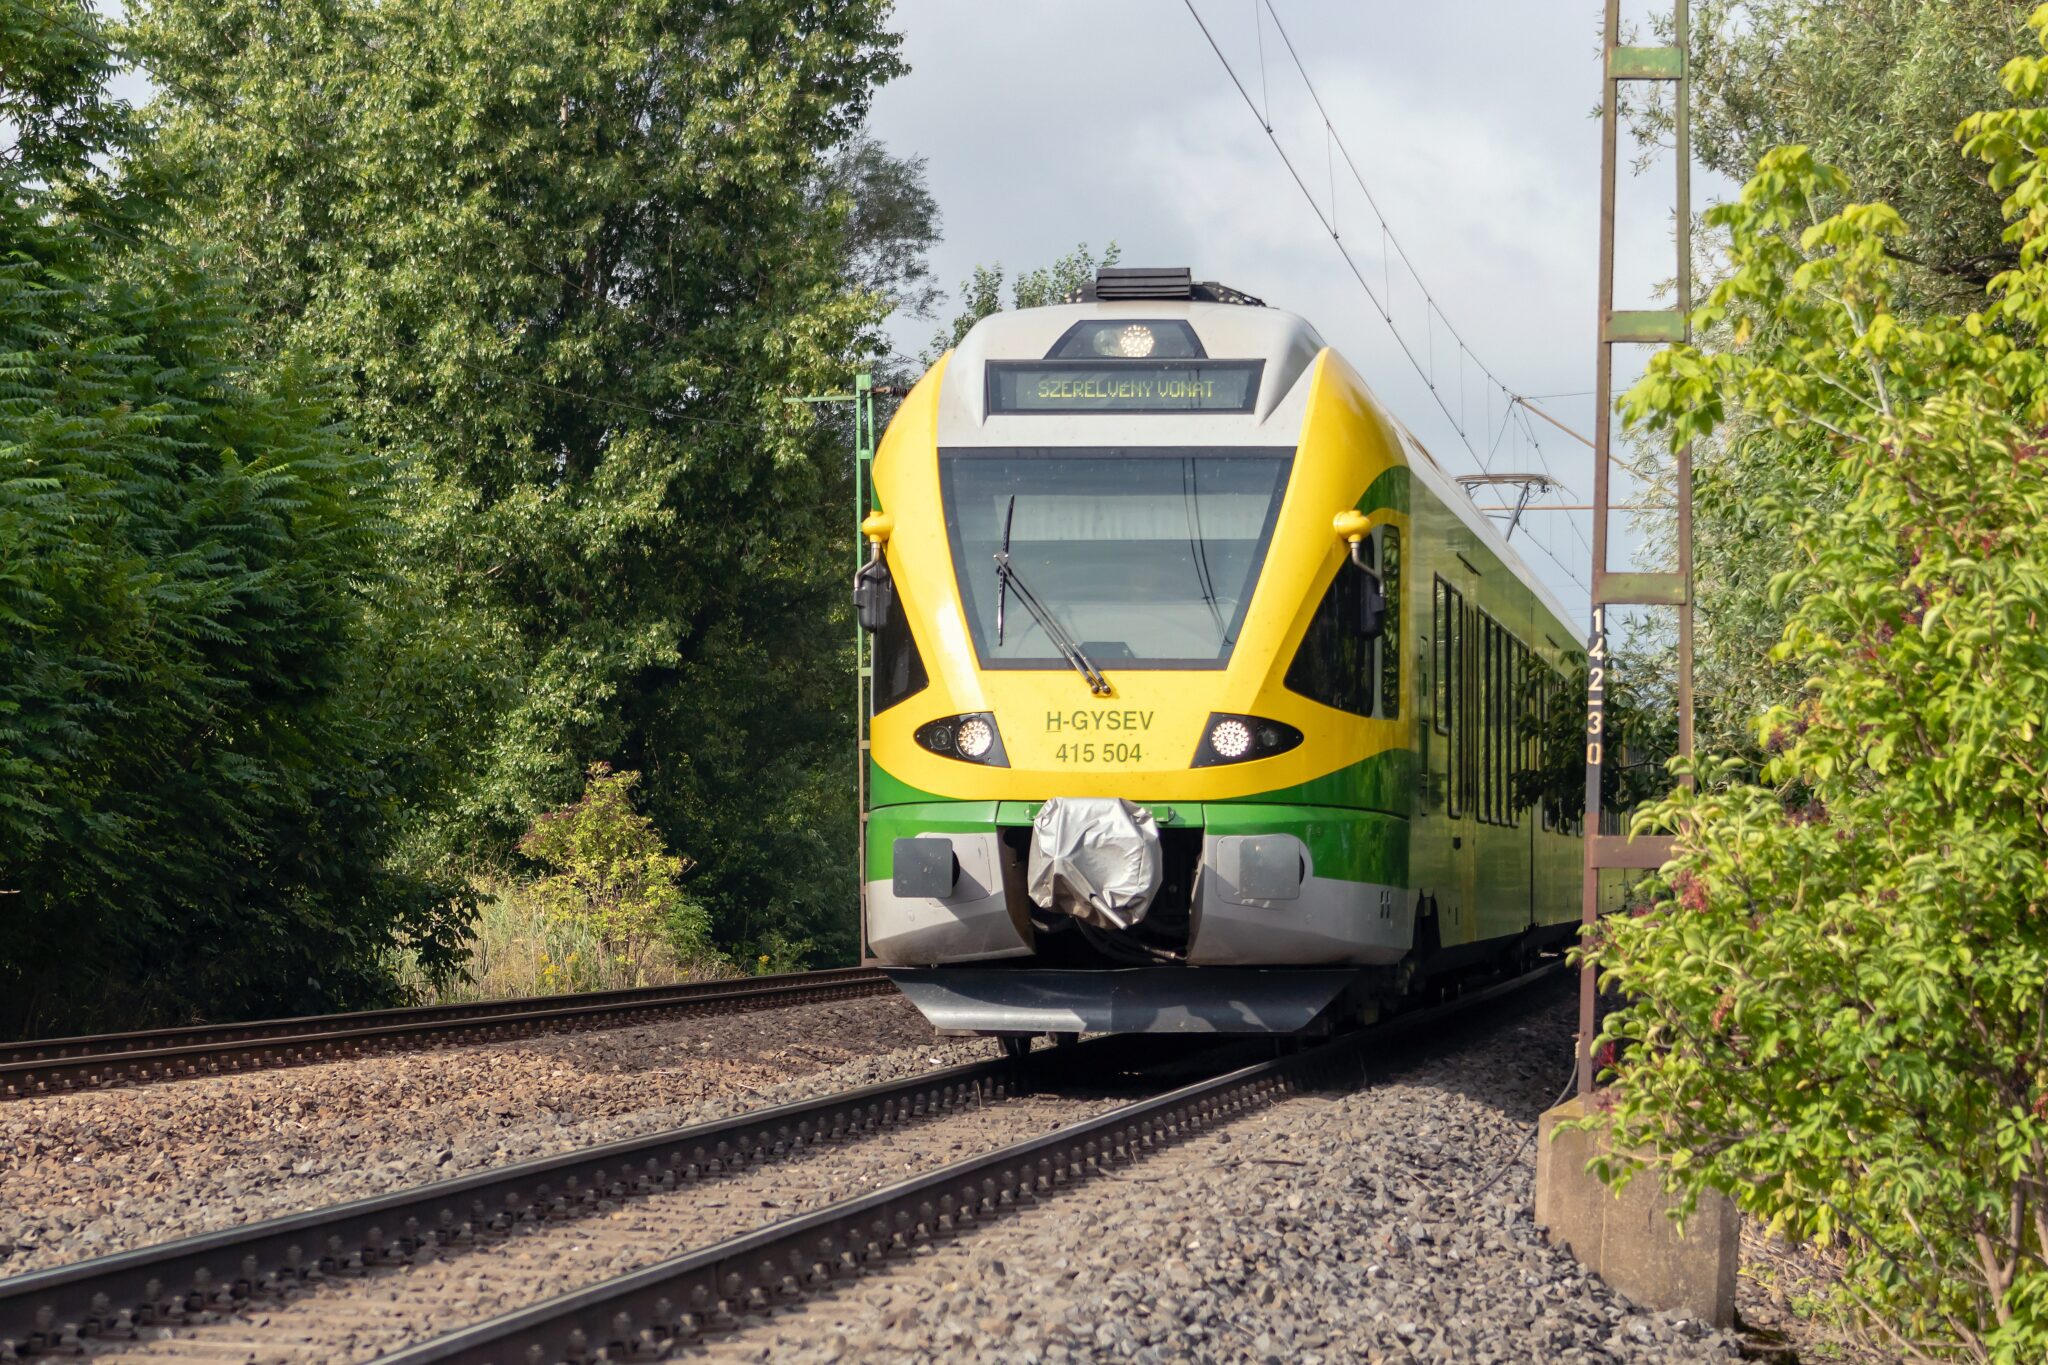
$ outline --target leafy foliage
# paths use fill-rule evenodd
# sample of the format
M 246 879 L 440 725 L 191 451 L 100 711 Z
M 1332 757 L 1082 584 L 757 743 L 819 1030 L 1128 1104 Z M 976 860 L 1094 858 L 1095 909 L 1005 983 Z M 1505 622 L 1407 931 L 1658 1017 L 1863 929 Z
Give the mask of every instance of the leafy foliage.
M 1701 0 L 1692 7 L 1690 63 L 1695 150 L 1702 162 L 1731 177 L 1745 177 L 1768 151 L 1782 145 L 1808 145 L 1817 161 L 1840 170 L 1857 195 L 1891 204 L 1911 228 L 1886 244 L 1886 252 L 1916 267 L 1901 272 L 1896 287 L 1902 307 L 1966 307 L 1993 275 L 2017 259 L 1996 205 L 1969 164 L 1954 155 L 1954 126 L 1966 113 L 2002 102 L 1998 65 L 2025 40 L 2028 0 Z M 1668 105 L 1636 110 L 1636 130 L 1647 146 L 1668 134 Z
M 1663 352 L 1625 402 L 1629 416 L 1687 441 L 1741 416 L 1835 462 L 1845 495 L 1832 505 L 1766 498 L 1755 515 L 1797 551 L 1773 590 L 1792 605 L 1776 656 L 1805 677 L 1799 695 L 1761 716 L 1762 785 L 1741 780 L 1730 760 L 1703 760 L 1699 793 L 1678 792 L 1642 817 L 1678 832 L 1678 854 L 1655 904 L 1638 917 L 1607 921 L 1596 951 L 1607 983 L 1632 997 L 1603 1031 L 1626 1059 L 1613 1080 L 1611 1122 L 1676 1189 L 1720 1188 L 1790 1237 L 1842 1245 L 1849 1270 L 1843 1289 L 1898 1351 L 1916 1358 L 2031 1361 L 2048 1357 L 2048 796 L 2048 447 L 2048 359 L 2038 345 L 2048 300 L 2048 60 L 2026 56 L 2004 67 L 2004 86 L 2027 106 L 1971 116 L 1961 131 L 2005 198 L 2013 260 L 1980 311 L 1909 318 L 1897 306 L 1913 289 L 1895 249 L 1908 227 L 1890 206 L 1849 202 L 1847 178 L 1798 146 L 1767 154 L 1739 201 L 1709 215 L 1732 243 L 1732 268 L 1697 317 L 1730 328 L 1729 348 Z M 2028 22 L 2048 37 L 2048 6 Z
M 940 238 L 940 211 L 925 184 L 926 157 L 897 158 L 865 131 L 849 140 L 817 177 L 811 190 L 812 211 L 824 217 L 844 205 L 843 248 L 844 276 L 876 298 L 886 301 L 891 311 L 920 318 L 932 317 L 941 291 L 931 277 L 928 253 Z
M 0 173 L 0 1032 L 64 1029 L 222 1012 L 295 1012 L 377 1002 L 389 992 L 380 957 L 403 943 L 434 973 L 447 971 L 461 933 L 460 907 L 443 888 L 391 874 L 386 864 L 397 811 L 383 764 L 394 738 L 354 703 L 354 657 L 389 515 L 382 471 L 332 427 L 321 384 L 289 358 L 260 373 L 246 363 L 239 342 L 247 319 L 233 290 L 199 260 L 152 239 L 133 218 L 90 218 L 102 197 L 71 193 L 96 178 L 86 157 L 103 149 L 91 86 L 111 65 L 98 23 L 84 8 L 55 4 L 11 10 L 4 24 L 6 109 L 23 124 L 18 158 Z
M 520 852 L 551 870 L 531 887 L 532 896 L 550 916 L 592 933 L 604 948 L 631 963 L 641 960 L 651 940 L 663 938 L 676 955 L 685 959 L 709 954 L 709 920 L 701 908 L 688 900 L 679 882 L 694 864 L 668 852 L 650 820 L 633 809 L 630 794 L 640 775 L 633 772 L 613 772 L 607 763 L 592 763 L 583 797 L 572 806 L 540 815 L 520 843 Z
M 74 188 L 101 180 L 90 156 L 111 150 L 126 139 L 125 110 L 105 99 L 105 88 L 116 64 L 102 24 L 85 0 L 12 0 L 0 9 L 0 127 L 8 132 L 7 146 L 0 148 L 0 169 L 11 185 Z
M 1084 242 L 1048 266 L 1022 273 L 1011 283 L 1011 307 L 1018 309 L 1048 306 L 1060 303 L 1093 278 L 1097 268 L 1115 265 L 1122 255 L 1116 242 L 1111 240 L 1098 259 Z M 1003 310 L 1002 291 L 1006 276 L 1000 262 L 990 265 L 976 265 L 970 278 L 961 283 L 959 309 L 949 323 L 936 334 L 924 359 L 928 366 L 947 350 L 957 345 L 979 320 Z
M 1689 59 L 1695 153 L 1706 164 L 1737 181 L 1747 177 L 1763 155 L 1779 145 L 1807 145 L 1818 162 L 1840 169 L 1855 199 L 1889 203 L 1907 228 L 1887 241 L 1885 251 L 1900 262 L 1889 307 L 1902 318 L 1966 311 L 1981 301 L 1986 280 L 2016 260 L 2016 247 L 2004 239 L 1999 201 L 1970 162 L 1955 155 L 1954 127 L 1968 112 L 2003 102 L 1998 66 L 2024 39 L 2029 0 L 1699 0 L 1693 5 Z M 1702 748 L 1763 761 L 1749 728 L 1755 714 L 1800 685 L 1799 670 L 1768 655 L 1799 595 L 1773 601 L 1770 580 L 1793 566 L 1792 547 L 1757 508 L 1780 496 L 1831 508 L 1850 492 L 1824 432 L 1782 429 L 1732 410 L 1723 424 L 1695 445 L 1696 726 Z M 1648 158 L 1669 142 L 1668 87 L 1637 86 L 1652 101 L 1626 110 Z M 1714 229 L 1698 235 L 1695 271 L 1704 280 L 1719 272 Z M 1847 203 L 1850 190 L 1816 185 L 1816 211 L 1830 213 Z M 1726 323 L 1695 332 L 1706 349 L 1733 344 Z M 1769 316 L 1752 315 L 1747 324 L 1759 333 L 1779 325 Z M 1670 550 L 1668 518 L 1651 533 Z
M 465 869 L 505 859 L 534 815 L 572 798 L 594 757 L 640 772 L 643 808 L 668 840 L 701 860 L 694 886 L 728 944 L 779 931 L 851 948 L 852 865 L 843 573 L 851 472 L 845 444 L 785 397 L 842 388 L 891 299 L 917 301 L 932 213 L 914 163 L 891 163 L 859 133 L 872 86 L 902 70 L 881 0 L 810 5 L 781 0 L 334 0 L 281 7 L 266 0 L 143 0 L 131 34 L 164 92 L 152 111 L 162 137 L 146 171 L 175 186 L 191 239 L 228 247 L 259 295 L 262 344 L 304 350 L 342 376 L 341 413 L 399 481 L 404 535 L 391 554 L 400 589 L 379 602 L 377 707 L 419 738 L 404 779 L 418 817 L 408 852 L 417 865 Z

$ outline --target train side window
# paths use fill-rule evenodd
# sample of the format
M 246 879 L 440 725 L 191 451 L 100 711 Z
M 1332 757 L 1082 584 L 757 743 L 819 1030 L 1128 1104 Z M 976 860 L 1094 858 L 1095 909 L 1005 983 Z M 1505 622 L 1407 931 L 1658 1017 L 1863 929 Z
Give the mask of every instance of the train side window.
M 1544 662 L 1540 654 L 1532 647 L 1528 653 L 1528 731 L 1524 748 L 1524 768 L 1533 775 L 1541 763 L 1541 734 Z
M 1434 579 L 1435 593 L 1434 647 L 1436 652 L 1436 675 L 1434 683 L 1432 723 L 1439 734 L 1450 735 L 1452 726 L 1452 677 L 1456 656 L 1452 626 L 1454 590 L 1440 577 Z
M 1503 822 L 1512 825 L 1517 822 L 1513 798 L 1512 778 L 1517 741 L 1514 728 L 1516 661 L 1520 643 L 1512 634 L 1504 632 L 1502 659 L 1500 773 L 1501 807 Z
M 1508 684 L 1515 640 L 1505 627 L 1496 625 L 1497 644 L 1494 663 L 1495 682 L 1494 691 L 1493 726 L 1495 734 L 1494 749 L 1494 817 L 1497 824 L 1512 824 L 1507 778 L 1509 767 L 1509 701 Z
M 1485 823 L 1494 823 L 1493 762 L 1494 732 L 1492 711 L 1493 695 L 1493 663 L 1495 648 L 1495 623 L 1482 611 L 1479 617 L 1478 737 L 1479 741 L 1478 818 Z
M 1364 642 L 1364 668 L 1362 709 L 1358 714 L 1373 716 L 1380 690 L 1381 642 L 1377 639 Z M 1377 529 L 1363 543 L 1361 550 L 1367 567 L 1373 574 L 1381 575 L 1383 610 L 1391 614 L 1391 603 L 1387 602 L 1380 533 Z M 1383 631 L 1391 628 L 1391 615 L 1383 616 Z
M 923 690 L 928 684 L 928 675 L 909 624 L 908 613 L 899 599 L 872 640 L 872 711 L 878 714 Z
M 1517 639 L 1510 659 L 1509 690 L 1505 721 L 1507 733 L 1509 821 L 1519 827 L 1524 809 L 1519 800 L 1519 775 L 1523 768 L 1528 740 L 1521 719 L 1526 700 L 1527 648 Z
M 1528 650 L 1516 639 L 1511 659 L 1509 703 L 1507 713 L 1509 763 L 1508 768 L 1510 819 L 1517 827 L 1521 823 L 1523 807 L 1519 799 L 1520 774 L 1525 768 L 1528 743 L 1523 717 L 1527 702 Z
M 1469 810 L 1469 792 L 1465 756 L 1469 741 L 1469 727 L 1462 712 L 1467 689 L 1467 639 L 1462 598 L 1458 591 L 1445 585 L 1445 626 L 1441 633 L 1445 662 L 1440 674 L 1444 688 L 1443 718 L 1449 741 L 1447 745 L 1447 768 L 1448 814 L 1454 818 L 1462 817 Z
M 1501 635 L 1501 825 L 1521 825 L 1523 813 L 1516 809 L 1516 746 L 1516 678 L 1520 672 L 1518 662 L 1522 657 L 1522 641 L 1502 630 Z
M 1375 689 L 1372 674 L 1372 642 L 1361 637 L 1356 627 L 1363 600 L 1364 575 L 1343 560 L 1315 613 L 1285 675 L 1285 685 L 1294 692 L 1331 707 L 1362 716 L 1370 716 Z
M 1479 720 L 1478 691 L 1480 641 L 1477 626 L 1477 610 L 1459 599 L 1460 674 L 1457 701 L 1459 711 L 1457 723 L 1462 735 L 1458 745 L 1460 758 L 1461 806 L 1468 813 L 1476 814 L 1475 801 L 1477 796 L 1479 747 L 1476 741 Z
M 1545 759 L 1545 743 L 1553 682 L 1549 672 L 1547 660 L 1538 659 L 1536 669 L 1537 679 L 1532 700 L 1535 711 L 1535 733 L 1530 760 L 1533 769 L 1541 769 Z M 1554 827 L 1552 803 L 1541 799 L 1538 804 L 1542 828 L 1547 831 Z
M 1503 754 L 1502 769 L 1503 777 L 1504 817 L 1509 825 L 1519 825 L 1519 809 L 1515 800 L 1515 779 L 1521 742 L 1517 722 L 1519 690 L 1521 645 L 1519 639 L 1509 634 L 1504 659 L 1502 713 Z
M 1496 661 L 1497 680 L 1496 695 L 1496 820 L 1503 825 L 1513 825 L 1514 819 L 1507 779 L 1511 768 L 1510 686 L 1516 640 L 1502 627 Z
M 1532 767 L 1541 770 L 1545 762 L 1545 754 L 1555 681 L 1549 674 L 1547 661 L 1541 661 L 1538 668 L 1539 682 L 1535 690 L 1536 728 L 1531 760 Z M 1552 803 L 1546 800 L 1540 803 L 1544 829 L 1554 831 L 1556 824 Z
M 1504 715 L 1505 761 L 1504 765 L 1508 821 L 1518 827 L 1521 820 L 1521 808 L 1517 798 L 1517 776 L 1521 767 L 1521 756 L 1526 743 L 1520 723 L 1522 684 L 1525 670 L 1523 665 L 1524 649 L 1519 639 L 1513 639 L 1508 661 Z
M 1399 717 L 1401 616 L 1401 536 L 1398 527 L 1388 526 L 1381 530 L 1380 568 L 1385 590 L 1386 610 L 1384 631 L 1378 642 L 1379 715 L 1386 720 Z
M 1497 623 L 1488 621 L 1488 647 L 1485 663 L 1486 675 L 1483 685 L 1485 709 L 1484 725 L 1487 738 L 1485 771 L 1482 779 L 1488 823 L 1498 824 L 1500 819 L 1498 771 L 1499 763 L 1499 666 L 1501 650 L 1501 632 Z

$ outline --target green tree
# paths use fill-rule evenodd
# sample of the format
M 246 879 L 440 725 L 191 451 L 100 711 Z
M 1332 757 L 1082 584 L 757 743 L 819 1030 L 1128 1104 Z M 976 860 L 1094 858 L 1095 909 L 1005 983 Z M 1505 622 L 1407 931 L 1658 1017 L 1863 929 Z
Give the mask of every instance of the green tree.
M 1909 227 L 1884 248 L 1910 267 L 1898 276 L 1899 306 L 1966 308 L 1993 275 L 2016 261 L 1995 197 L 1985 195 L 1981 178 L 1953 154 L 1953 128 L 1967 113 L 2002 102 L 1998 66 L 2025 40 L 2028 0 L 1697 0 L 1692 9 L 1690 61 L 1695 152 L 1705 164 L 1733 178 L 1745 178 L 1766 152 L 1781 145 L 1808 145 L 1818 160 L 1841 171 L 1854 195 L 1891 204 Z M 1636 109 L 1636 128 L 1647 147 L 1668 135 L 1668 104 Z
M 1631 997 L 1603 1031 L 1620 1052 L 1607 1119 L 1668 1183 L 1688 1193 L 1717 1187 L 1786 1236 L 1843 1250 L 1845 1295 L 1896 1351 L 1913 1358 L 2027 1362 L 2048 1358 L 2048 768 L 2048 448 L 2048 359 L 2039 346 L 2048 300 L 2048 60 L 2027 56 L 2004 67 L 2003 84 L 2025 106 L 1971 116 L 1961 131 L 2003 192 L 2013 264 L 1975 311 L 1909 317 L 1897 306 L 1915 290 L 1897 247 L 1910 229 L 1889 206 L 1850 203 L 1848 180 L 1799 146 L 1767 154 L 1739 201 L 1709 215 L 1732 243 L 1731 268 L 1695 321 L 1730 328 L 1726 349 L 1665 351 L 1625 401 L 1629 415 L 1683 442 L 1740 415 L 1836 462 L 1845 496 L 1819 508 L 1779 494 L 1754 514 L 1795 549 L 1775 592 L 1794 602 L 1775 654 L 1805 678 L 1798 694 L 1756 721 L 1768 760 L 1755 784 L 1724 759 L 1701 762 L 1699 793 L 1680 792 L 1643 816 L 1679 836 L 1661 897 L 1641 916 L 1607 921 L 1595 949 L 1607 983 Z M 2048 6 L 2028 21 L 2048 41 Z
M 631 791 L 641 776 L 633 772 L 613 772 L 607 763 L 591 764 L 582 799 L 567 808 L 541 814 L 519 844 L 521 852 L 550 871 L 533 885 L 531 892 L 549 915 L 589 932 L 607 949 L 631 963 L 640 961 L 651 943 L 660 938 L 684 961 L 709 953 L 709 917 L 685 896 L 680 880 L 693 866 L 690 860 L 669 853 L 651 821 L 633 809 Z
M 14 5 L 0 28 L 0 102 L 19 126 L 15 157 L 0 169 L 0 837 L 0 1032 L 12 1033 L 377 1003 L 391 991 L 379 961 L 395 946 L 415 947 L 430 972 L 447 970 L 462 924 L 445 890 L 392 875 L 387 864 L 396 813 L 384 765 L 393 737 L 356 706 L 350 685 L 389 510 L 380 468 L 333 427 L 320 383 L 290 357 L 256 370 L 240 346 L 246 316 L 234 291 L 202 261 L 163 244 L 142 226 L 151 206 L 133 201 L 115 213 L 94 156 L 121 157 L 124 122 L 97 102 L 112 59 L 100 22 L 83 3 Z
M 823 217 L 844 206 L 842 273 L 846 279 L 887 304 L 892 312 L 919 318 L 931 317 L 941 294 L 930 271 L 929 252 L 940 239 L 941 214 L 925 183 L 926 157 L 895 157 L 878 141 L 864 131 L 849 140 L 815 179 L 811 193 L 811 210 Z
M 457 868 L 504 857 L 535 814 L 571 798 L 593 757 L 641 772 L 644 807 L 668 840 L 699 857 L 697 888 L 728 943 L 778 929 L 850 945 L 852 848 L 842 773 L 852 730 L 845 680 L 844 563 L 850 467 L 845 447 L 784 397 L 845 387 L 854 359 L 877 349 L 886 293 L 916 289 L 917 272 L 871 246 L 896 240 L 912 255 L 928 203 L 859 140 L 872 87 L 902 70 L 883 0 L 500 0 L 328 0 L 280 8 L 266 0 L 141 0 L 131 33 L 163 92 L 151 112 L 162 133 L 154 165 L 179 191 L 191 238 L 228 248 L 257 293 L 266 345 L 303 348 L 343 376 L 343 413 L 400 479 L 406 534 L 380 624 L 384 706 L 417 733 L 418 859 Z
M 1114 266 L 1120 258 L 1120 247 L 1112 240 L 1098 259 L 1084 242 L 1048 266 L 1019 274 L 1011 285 L 1011 308 L 1034 308 L 1061 303 L 1093 279 L 1097 267 Z M 923 360 L 927 367 L 946 351 L 957 345 L 979 320 L 1004 310 L 1002 295 L 1006 275 L 1001 264 L 977 265 L 969 278 L 961 283 L 959 307 L 951 321 L 936 333 Z
M 104 177 L 91 158 L 126 141 L 126 109 L 106 97 L 106 87 L 117 65 L 102 22 L 77 0 L 17 0 L 0 9 L 0 128 L 6 129 L 7 145 L 0 149 L 0 169 L 12 186 L 71 187 L 102 184 Z
M 1998 67 L 2020 44 L 2030 0 L 1695 0 L 1689 57 L 1696 156 L 1711 168 L 1739 181 L 1775 146 L 1802 145 L 1845 176 L 1847 187 L 1814 205 L 1825 214 L 1853 199 L 1890 204 L 1908 227 L 1884 246 L 1901 263 L 1891 307 L 1903 317 L 1966 311 L 1981 299 L 1984 282 L 2016 260 L 1996 195 L 1954 150 L 1953 131 L 1965 114 L 2003 102 Z M 1797 669 L 1767 656 L 1797 598 L 1773 602 L 1768 584 L 1792 565 L 1790 545 L 1755 510 L 1766 498 L 1787 497 L 1832 507 L 1849 493 L 1822 432 L 1785 432 L 1732 411 L 1726 423 L 1696 446 L 1697 729 L 1705 747 L 1762 761 L 1749 730 L 1751 717 L 1800 685 Z M 1630 109 L 1646 153 L 1669 141 L 1669 100 Z M 1700 234 L 1695 270 L 1708 280 L 1720 269 L 1713 231 Z M 1709 349 L 1733 344 L 1725 326 L 1700 336 Z M 1751 328 L 1767 332 L 1775 320 L 1756 316 Z

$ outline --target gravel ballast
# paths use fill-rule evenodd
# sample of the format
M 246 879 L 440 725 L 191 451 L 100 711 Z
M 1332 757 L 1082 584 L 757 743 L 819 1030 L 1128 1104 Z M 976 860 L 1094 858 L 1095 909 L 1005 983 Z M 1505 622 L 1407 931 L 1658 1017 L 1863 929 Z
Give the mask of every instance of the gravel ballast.
M 136 1343 L 110 1341 L 97 1345 L 94 1358 L 110 1360 L 179 1360 L 191 1365 L 292 1365 L 305 1361 L 368 1361 L 402 1346 L 664 1260 L 683 1247 L 709 1243 L 901 1180 L 910 1174 L 958 1161 L 1112 1108 L 1120 1099 L 1032 1096 L 972 1106 L 846 1142 L 820 1144 L 777 1158 L 774 1164 L 625 1202 L 609 1213 L 542 1225 L 455 1255 L 358 1277 L 329 1279 L 286 1302 L 264 1301 L 210 1321 L 178 1328 L 148 1327 Z
M 359 1058 L 274 1071 L 18 1101 L 0 1107 L 0 1275 L 8 1275 L 646 1133 L 996 1055 L 988 1040 L 935 1041 L 922 1017 L 901 998 L 880 997 L 379 1057 Z
M 1736 1339 L 1697 1323 L 1637 1309 L 1544 1240 L 1531 1218 L 1534 1120 L 1562 1085 L 1572 1061 L 1571 1007 L 1562 1000 L 1353 1094 L 1296 1097 L 1079 1188 L 711 1345 L 713 1359 L 793 1361 L 982 1361 L 1021 1365 L 1071 1361 L 1449 1362 L 1484 1365 L 1530 1362 L 1681 1362 L 1737 1360 Z
M 1535 1116 L 1555 1098 L 1571 1067 L 1572 1008 L 1548 991 L 1507 1022 L 1468 1038 L 1449 1037 L 1355 1092 L 1296 1096 L 917 1254 L 690 1352 L 722 1360 L 1068 1362 L 1072 1361 L 1679 1362 L 1738 1360 L 1735 1336 L 1636 1308 L 1546 1243 L 1531 1219 Z M 18 1155 L 0 1174 L 0 1274 L 47 1265 L 994 1055 L 988 1040 L 935 1042 L 914 1009 L 888 998 L 670 1023 L 0 1106 L 0 1148 Z M 926 1162 L 976 1151 L 1032 1112 L 1029 1104 L 1002 1119 L 965 1117 L 707 1185 L 682 1225 L 641 1201 L 522 1240 L 518 1260 L 545 1267 L 542 1294 L 698 1240 L 851 1195 Z M 533 1300 L 530 1286 L 500 1283 L 479 1253 L 359 1281 L 334 1310 L 367 1288 L 382 1300 L 338 1354 L 325 1326 L 301 1338 L 296 1358 L 364 1358 L 468 1304 L 461 1317 Z M 269 1315 L 314 1311 L 326 1292 L 128 1347 L 192 1361 L 269 1358 Z

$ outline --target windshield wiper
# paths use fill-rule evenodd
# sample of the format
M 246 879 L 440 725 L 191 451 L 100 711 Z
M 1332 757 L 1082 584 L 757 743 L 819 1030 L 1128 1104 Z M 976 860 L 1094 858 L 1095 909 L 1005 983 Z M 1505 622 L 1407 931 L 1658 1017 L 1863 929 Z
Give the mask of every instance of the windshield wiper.
M 1204 601 L 1211 612 L 1221 638 L 1226 645 L 1232 643 L 1214 587 L 1214 580 L 1206 556 L 1206 537 L 1202 530 L 1195 460 L 1190 459 L 1183 462 L 1184 482 L 1184 502 L 1189 516 L 1191 562 L 1195 570 Z
M 996 621 L 999 646 L 1003 642 L 1005 626 L 1005 605 L 1008 592 L 1014 587 L 1018 597 L 1054 646 L 1090 687 L 1094 695 L 1109 695 L 1111 688 L 1106 678 L 1065 630 L 1051 612 L 1025 584 L 1010 562 L 1010 539 L 1015 507 L 1014 494 L 1009 501 L 1002 544 L 994 556 L 999 586 Z
M 1005 518 L 1004 531 L 1000 549 L 996 556 L 998 568 L 999 592 L 996 613 L 997 642 L 999 646 L 1004 643 L 1005 627 L 1005 609 L 1009 580 L 1007 568 L 1015 506 L 1015 494 L 1009 500 Z

